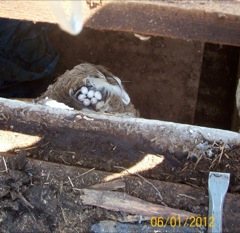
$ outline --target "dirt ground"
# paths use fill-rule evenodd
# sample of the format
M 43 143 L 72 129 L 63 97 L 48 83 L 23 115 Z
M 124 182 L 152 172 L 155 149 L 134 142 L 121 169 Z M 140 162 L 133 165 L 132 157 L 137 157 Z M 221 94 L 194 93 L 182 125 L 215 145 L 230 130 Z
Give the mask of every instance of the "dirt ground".
M 33 147 L 27 148 L 27 155 L 32 158 L 68 165 L 85 167 L 90 169 L 94 167 L 99 170 L 110 172 L 119 172 L 116 166 L 128 168 L 136 164 L 143 159 L 146 154 L 162 154 L 165 158 L 162 164 L 142 174 L 145 177 L 159 180 L 186 184 L 207 189 L 207 182 L 209 171 L 230 172 L 231 175 L 230 191 L 239 193 L 240 173 L 239 167 L 240 163 L 239 157 L 240 153 L 240 148 L 236 148 L 231 145 L 227 145 L 221 142 L 211 142 L 203 139 L 202 143 L 198 144 L 195 149 L 191 151 L 171 153 L 167 151 L 156 150 L 143 141 L 142 144 L 136 144 L 135 142 L 120 140 L 116 136 L 98 133 L 88 132 L 85 133 L 76 131 L 68 131 L 64 128 L 62 132 L 44 129 L 43 139 Z M 28 129 L 28 133 L 37 133 L 37 126 L 42 135 L 42 130 L 36 125 L 32 125 L 32 129 Z M 21 130 L 15 127 L 16 131 Z M 12 152 L 15 153 L 14 149 Z
M 1 173 L 0 180 L 1 185 L 0 196 L 1 199 L 0 204 L 1 213 L 0 214 L 0 228 L 1 232 L 88 232 L 92 223 L 100 219 L 106 219 L 107 217 L 106 211 L 102 209 L 89 206 L 83 206 L 80 199 L 80 196 L 72 191 L 69 184 L 65 184 L 59 179 L 54 179 L 49 182 L 44 175 L 40 167 L 33 167 L 26 159 L 25 155 L 23 154 L 18 157 L 10 159 L 8 166 L 9 172 L 5 174 Z M 87 185 L 92 181 L 89 181 L 85 184 Z
M 0 228 L 1 232 L 89 232 L 92 224 L 105 220 L 119 221 L 119 218 L 123 213 L 112 211 L 97 207 L 82 204 L 80 191 L 75 191 L 73 187 L 85 188 L 97 183 L 103 182 L 103 177 L 97 173 L 91 173 L 92 169 L 84 169 L 88 172 L 82 172 L 80 167 L 78 172 L 72 173 L 73 169 L 77 170 L 76 163 L 73 154 L 66 152 L 57 157 L 61 159 L 53 159 L 57 156 L 46 158 L 45 155 L 45 160 L 56 161 L 56 165 L 30 160 L 26 157 L 31 156 L 41 159 L 41 156 L 37 152 L 41 153 L 41 148 L 33 152 L 30 150 L 22 150 L 18 153 L 10 153 L 10 156 L 1 156 L 0 171 L 0 181 L 1 185 L 0 192 Z M 240 152 L 240 148 L 231 149 L 220 145 L 214 145 L 211 150 L 217 157 L 213 155 L 212 159 L 203 154 L 199 157 L 199 161 L 193 156 L 197 154 L 197 150 L 193 153 L 191 158 L 184 158 L 181 160 L 171 161 L 171 165 L 178 163 L 178 168 L 169 170 L 169 167 L 165 165 L 166 171 L 161 173 L 157 177 L 153 174 L 140 174 L 145 177 L 149 177 L 162 181 L 174 182 L 161 187 L 161 191 L 164 201 L 167 206 L 186 210 L 203 216 L 207 216 L 208 202 L 206 195 L 198 194 L 199 191 L 207 194 L 207 180 L 209 171 L 231 172 L 231 180 L 229 192 L 240 195 L 240 175 L 239 170 L 240 162 L 239 158 Z M 122 178 L 127 186 L 122 191 L 150 202 L 161 205 L 161 201 L 152 187 L 139 177 L 138 180 L 131 178 Z M 68 165 L 75 163 L 75 166 L 67 168 L 60 168 L 64 163 Z M 91 161 L 92 167 L 96 168 L 100 168 L 98 162 Z M 114 167 L 115 162 L 111 161 L 107 170 L 112 171 L 109 167 Z M 178 188 L 177 184 L 187 184 L 184 192 L 184 187 Z M 190 198 L 179 198 L 179 195 L 185 195 Z M 235 221 L 229 217 L 227 225 L 232 224 L 229 220 Z M 191 232 L 192 229 L 185 228 L 185 232 Z M 149 225 L 149 221 L 141 223 Z M 106 144 L 112 150 L 112 146 Z M 167 232 L 173 232 L 172 228 Z M 71 183 L 69 180 L 71 176 Z M 190 186 L 192 189 L 188 190 Z

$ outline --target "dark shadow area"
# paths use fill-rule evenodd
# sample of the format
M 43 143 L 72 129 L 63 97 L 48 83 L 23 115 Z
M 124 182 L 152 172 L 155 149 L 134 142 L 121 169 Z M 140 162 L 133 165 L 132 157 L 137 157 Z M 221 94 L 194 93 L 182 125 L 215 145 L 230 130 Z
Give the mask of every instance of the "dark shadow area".
M 195 118 L 195 124 L 198 125 L 216 128 L 225 129 L 231 129 L 233 111 L 234 111 L 235 98 L 237 79 L 239 56 L 239 47 L 229 46 L 225 46 L 210 44 L 206 43 L 205 46 L 202 67 L 202 71 L 199 88 L 198 99 Z
M 53 75 L 58 61 L 58 55 L 49 41 L 47 36 L 46 27 L 27 21 L 22 21 L 10 19 L 0 18 L 0 96 L 10 98 L 21 98 L 34 96 L 38 92 L 36 89 L 42 90 L 39 80 L 45 80 Z

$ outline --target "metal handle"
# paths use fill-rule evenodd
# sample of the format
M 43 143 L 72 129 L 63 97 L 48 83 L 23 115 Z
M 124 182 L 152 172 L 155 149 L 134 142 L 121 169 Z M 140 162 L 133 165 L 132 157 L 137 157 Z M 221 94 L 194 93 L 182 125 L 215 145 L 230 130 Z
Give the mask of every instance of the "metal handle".
M 228 189 L 230 177 L 230 174 L 228 173 L 210 172 L 209 175 L 208 185 L 209 197 L 209 216 L 208 220 L 212 220 L 213 217 L 213 219 L 212 226 L 208 226 L 208 233 L 221 233 L 222 231 L 222 216 L 224 199 Z

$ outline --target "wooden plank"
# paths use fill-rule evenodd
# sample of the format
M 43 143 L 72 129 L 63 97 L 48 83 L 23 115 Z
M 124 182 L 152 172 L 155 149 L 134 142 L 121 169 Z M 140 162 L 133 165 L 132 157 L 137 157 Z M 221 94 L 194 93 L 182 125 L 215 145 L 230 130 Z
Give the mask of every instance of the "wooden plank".
M 114 30 L 120 30 L 143 34 L 168 37 L 173 38 L 178 38 L 190 40 L 198 40 L 206 42 L 234 45 L 240 45 L 240 16 L 220 12 L 200 10 L 199 9 L 189 8 L 172 7 L 167 5 L 162 5 L 160 2 L 156 3 L 155 0 L 153 4 L 141 3 L 128 3 L 122 4 L 118 3 L 110 4 L 105 7 L 96 13 L 93 18 L 87 22 L 87 26 L 95 28 L 100 28 Z M 231 6 L 240 9 L 240 3 Z
M 86 3 L 84 7 L 84 16 L 85 26 L 98 29 L 114 30 L 119 31 L 125 31 L 149 35 L 184 39 L 232 45 L 240 45 L 240 1 L 199 1 L 194 3 L 186 1 L 176 1 L 171 2 L 155 1 L 102 1 L 102 5 L 98 5 L 96 8 L 92 8 Z M 1 1 L 0 6 L 1 10 L 0 17 L 16 19 L 55 23 L 57 23 L 49 8 L 47 1 Z

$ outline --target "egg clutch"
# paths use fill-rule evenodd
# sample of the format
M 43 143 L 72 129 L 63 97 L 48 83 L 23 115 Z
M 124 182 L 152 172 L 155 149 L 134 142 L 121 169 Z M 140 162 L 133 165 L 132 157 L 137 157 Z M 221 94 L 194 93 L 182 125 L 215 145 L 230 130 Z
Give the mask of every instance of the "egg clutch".
M 95 105 L 98 103 L 98 102 L 102 100 L 102 96 L 101 92 L 97 91 L 95 91 L 91 88 L 93 87 L 82 86 L 79 93 L 78 94 L 77 99 L 82 102 L 84 106 L 87 106 L 85 107 L 92 105 L 90 104 Z

